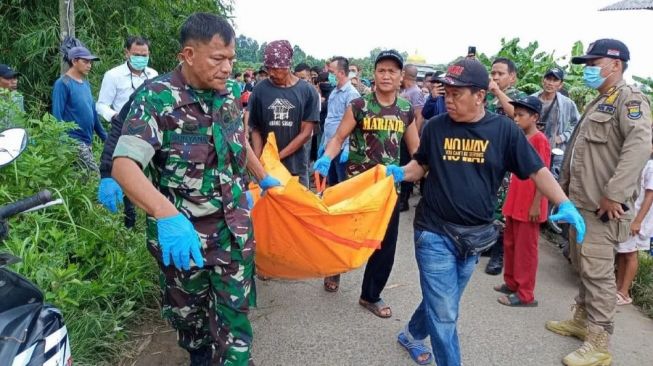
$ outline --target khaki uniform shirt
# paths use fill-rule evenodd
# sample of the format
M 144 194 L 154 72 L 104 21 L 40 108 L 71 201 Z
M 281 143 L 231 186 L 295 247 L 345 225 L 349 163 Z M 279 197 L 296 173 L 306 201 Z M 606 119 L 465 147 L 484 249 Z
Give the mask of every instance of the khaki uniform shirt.
M 638 88 L 628 85 L 622 80 L 604 94 L 599 96 L 588 105 L 583 116 L 570 141 L 565 156 L 560 184 L 574 204 L 579 208 L 594 212 L 599 206 L 600 199 L 604 196 L 616 202 L 625 203 L 630 209 L 623 219 L 630 219 L 636 214 L 633 209 L 633 198 L 640 174 L 651 154 L 651 111 L 648 99 Z

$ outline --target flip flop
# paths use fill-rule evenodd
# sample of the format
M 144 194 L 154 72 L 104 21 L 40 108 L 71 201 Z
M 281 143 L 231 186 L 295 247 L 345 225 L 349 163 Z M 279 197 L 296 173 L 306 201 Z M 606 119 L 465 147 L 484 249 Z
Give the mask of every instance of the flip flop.
M 429 349 L 421 342 L 418 341 L 410 342 L 406 336 L 402 331 L 397 338 L 398 343 L 406 349 L 413 360 L 415 362 L 420 365 L 427 365 L 431 363 L 433 356 Z M 420 356 L 424 354 L 428 354 L 428 358 L 419 362 L 418 358 Z
M 536 307 L 539 305 L 538 304 L 537 300 L 533 300 L 533 301 L 529 303 L 525 303 L 520 300 L 516 293 L 512 293 L 512 294 L 505 295 L 498 298 L 497 300 L 500 304 L 512 307 Z
M 516 291 L 511 290 L 504 282 L 503 284 L 494 286 L 493 289 L 498 292 L 508 295 L 513 293 Z
M 341 275 L 334 275 L 336 276 L 332 276 L 326 277 L 324 279 L 324 287 L 325 291 L 330 292 L 337 292 L 339 288 L 340 276 Z
M 616 302 L 618 306 L 628 305 L 632 304 L 633 300 L 631 297 L 628 297 L 620 292 L 617 292 L 616 297 L 617 295 L 617 302 Z
M 393 315 L 389 306 L 385 304 L 383 300 L 380 300 L 374 303 L 369 302 L 359 298 L 359 304 L 364 307 L 375 315 L 381 318 L 389 318 Z M 386 309 L 390 310 L 389 313 L 385 314 L 382 311 Z

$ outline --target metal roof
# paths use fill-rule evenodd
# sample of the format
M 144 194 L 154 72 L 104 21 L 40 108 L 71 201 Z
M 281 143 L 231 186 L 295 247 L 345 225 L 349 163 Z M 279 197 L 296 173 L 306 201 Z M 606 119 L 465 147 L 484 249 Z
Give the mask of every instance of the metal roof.
M 623 0 L 608 6 L 599 9 L 599 11 L 622 10 L 637 10 L 644 9 L 653 10 L 653 0 Z

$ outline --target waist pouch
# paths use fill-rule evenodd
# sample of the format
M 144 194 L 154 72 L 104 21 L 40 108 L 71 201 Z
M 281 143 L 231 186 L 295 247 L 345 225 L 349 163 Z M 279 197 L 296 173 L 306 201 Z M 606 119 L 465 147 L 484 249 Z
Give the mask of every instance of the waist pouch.
M 499 229 L 494 223 L 472 226 L 465 226 L 452 223 L 437 219 L 436 221 L 442 232 L 448 236 L 453 242 L 458 252 L 459 256 L 464 258 L 477 255 L 485 251 L 495 244 L 499 235 Z

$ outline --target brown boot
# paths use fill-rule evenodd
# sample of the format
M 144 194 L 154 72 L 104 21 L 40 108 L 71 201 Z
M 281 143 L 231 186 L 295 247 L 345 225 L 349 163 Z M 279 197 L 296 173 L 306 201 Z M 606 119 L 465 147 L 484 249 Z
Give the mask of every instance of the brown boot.
M 563 364 L 570 366 L 607 366 L 611 365 L 612 357 L 608 349 L 609 333 L 603 328 L 593 324 L 588 325 L 588 331 L 587 339 L 579 349 L 566 356 L 563 360 Z
M 585 307 L 580 305 L 571 306 L 574 311 L 573 318 L 569 320 L 559 321 L 547 321 L 545 325 L 546 329 L 558 334 L 565 336 L 573 336 L 584 341 L 586 338 L 588 333 L 587 328 L 588 324 L 587 319 L 587 313 Z

